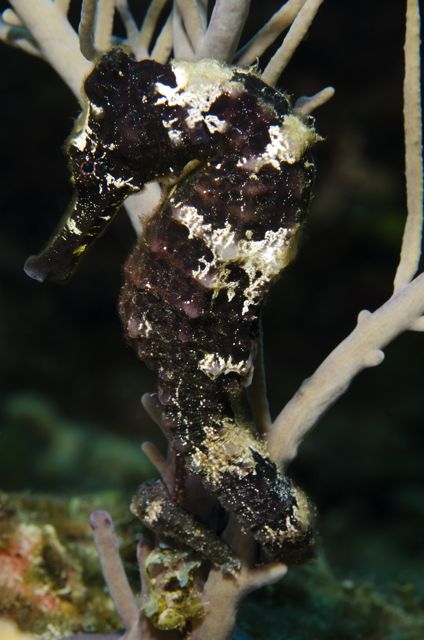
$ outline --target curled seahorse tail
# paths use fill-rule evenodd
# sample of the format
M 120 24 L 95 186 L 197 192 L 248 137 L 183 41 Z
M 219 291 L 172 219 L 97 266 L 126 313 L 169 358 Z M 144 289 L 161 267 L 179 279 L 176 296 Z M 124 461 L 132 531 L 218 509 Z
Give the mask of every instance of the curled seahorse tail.
M 231 550 L 222 540 L 202 525 L 190 514 L 176 504 L 169 494 L 164 484 L 160 481 L 154 480 L 141 485 L 131 504 L 131 511 L 150 529 L 160 533 L 160 538 L 179 543 L 183 542 L 187 546 L 193 549 L 204 559 L 208 559 L 214 564 L 219 566 L 227 573 L 234 574 L 240 567 L 240 563 Z

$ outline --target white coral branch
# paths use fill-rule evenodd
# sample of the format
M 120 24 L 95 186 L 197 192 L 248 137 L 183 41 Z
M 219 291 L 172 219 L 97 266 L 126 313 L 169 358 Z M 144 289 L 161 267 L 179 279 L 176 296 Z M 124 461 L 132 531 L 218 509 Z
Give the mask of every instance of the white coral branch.
M 253 37 L 240 51 L 238 55 L 238 63 L 242 66 L 246 66 L 255 62 L 293 21 L 306 0 L 288 0 Z
M 164 458 L 155 444 L 149 441 L 147 441 L 142 444 L 142 450 L 156 469 L 160 475 L 168 489 L 172 486 L 172 482 L 169 482 L 169 477 L 170 471 L 168 463 L 166 459 Z
M 11 26 L 14 27 L 23 27 L 22 22 L 19 17 L 11 8 L 4 10 L 2 14 L 2 19 L 6 24 Z
M 171 13 L 168 17 L 159 35 L 156 40 L 151 53 L 151 57 L 161 63 L 167 63 L 171 55 L 173 47 L 173 17 Z
M 262 76 L 263 81 L 271 85 L 275 85 L 301 42 L 307 33 L 320 7 L 324 0 L 307 0 L 297 15 L 290 28 L 282 44 L 263 71 Z
M 415 331 L 424 331 L 424 317 L 420 317 L 411 327 L 411 329 Z
M 421 253 L 423 217 L 423 171 L 422 148 L 421 103 L 420 72 L 420 20 L 418 4 L 417 0 L 408 0 L 407 5 L 406 31 L 405 44 L 404 113 L 405 149 L 405 168 L 407 191 L 407 209 L 408 213 L 403 236 L 400 260 L 394 280 L 394 287 L 395 291 L 411 280 L 417 271 Z
M 293 458 L 302 439 L 322 415 L 347 389 L 353 378 L 363 369 L 379 364 L 384 356 L 381 349 L 402 332 L 409 329 L 424 330 L 424 274 L 419 275 L 409 284 L 405 284 L 416 271 L 420 254 L 422 215 L 421 111 L 419 91 L 420 66 L 419 61 L 419 16 L 417 0 L 408 0 L 408 9 L 405 45 L 405 65 L 407 69 L 404 90 L 407 193 L 408 215 L 403 244 L 404 251 L 413 253 L 411 261 L 405 254 L 400 263 L 401 274 L 396 276 L 394 295 L 372 314 L 364 310 L 359 316 L 357 326 L 351 334 L 337 346 L 299 390 L 278 416 L 269 434 L 268 441 L 271 455 L 278 464 L 285 464 Z
M 286 574 L 287 568 L 285 564 L 276 563 L 259 567 L 255 569 L 244 565 L 236 577 L 226 575 L 217 569 L 211 569 L 201 598 L 205 604 L 205 616 L 201 619 L 194 622 L 194 627 L 190 640 L 203 640 L 207 639 L 220 640 L 229 640 L 232 636 L 235 624 L 235 618 L 239 603 L 251 592 L 263 586 L 276 583 Z
M 142 191 L 136 193 L 128 197 L 125 202 L 125 209 L 138 236 L 141 233 L 147 220 L 151 217 L 160 203 L 163 196 L 161 185 L 157 182 L 151 182 L 146 184 Z
M 183 15 L 177 2 L 174 2 L 172 15 L 173 33 L 173 50 L 175 59 L 188 60 L 192 60 L 195 55 L 194 47 L 187 33 L 184 22 Z
M 87 60 L 94 60 L 97 53 L 95 43 L 96 4 L 96 0 L 82 0 L 81 13 L 78 32 L 81 52 Z
M 137 40 L 139 35 L 139 31 L 135 20 L 128 5 L 128 0 L 116 0 L 116 8 L 120 16 L 125 28 L 127 36 L 127 41 L 133 50 L 135 48 L 135 44 Z
M 334 95 L 335 91 L 334 87 L 328 86 L 312 96 L 308 97 L 302 97 L 297 100 L 294 106 L 294 112 L 304 117 L 309 115 L 318 108 L 330 100 Z
M 149 57 L 149 53 L 152 43 L 153 36 L 162 12 L 168 0 L 152 0 L 147 11 L 141 27 L 139 36 L 134 49 L 137 59 L 141 59 L 145 57 Z
M 201 25 L 202 28 L 204 33 L 206 32 L 208 19 L 208 4 L 209 0 L 196 0 L 197 8 Z
M 207 58 L 212 58 L 223 61 L 231 62 L 238 46 L 242 31 L 249 12 L 250 0 L 216 0 L 208 28 L 196 53 L 196 59 Z
M 112 44 L 112 38 L 113 24 L 115 12 L 115 0 L 82 0 L 81 13 L 81 17 L 79 27 L 80 49 L 84 56 L 89 60 L 94 60 L 97 55 L 110 49 Z
M 65 15 L 67 15 L 70 6 L 71 0 L 55 0 L 55 4 L 59 11 Z
M 113 23 L 115 10 L 115 0 L 97 0 L 96 14 L 95 37 L 94 35 L 95 46 L 98 51 L 104 52 L 111 48 L 112 40 Z
M 277 463 L 285 464 L 295 457 L 300 442 L 321 416 L 347 389 L 354 377 L 365 368 L 379 365 L 385 356 L 381 350 L 397 336 L 408 329 L 424 312 L 424 274 L 421 274 L 408 285 L 404 287 L 373 313 L 364 311 L 359 314 L 357 326 L 329 355 L 310 378 L 305 381 L 298 391 L 281 412 L 275 421 L 268 438 L 270 454 Z
M 202 17 L 197 4 L 196 0 L 175 0 L 183 21 L 185 30 L 190 40 L 191 46 L 195 50 L 199 47 L 204 35 L 204 25 L 202 22 Z
M 10 45 L 22 50 L 31 55 L 41 57 L 41 52 L 35 44 L 30 33 L 22 24 L 17 15 L 12 12 L 5 11 L 0 18 L 0 40 Z
M 83 78 L 91 70 L 91 65 L 82 55 L 79 49 L 78 36 L 58 6 L 50 0 L 39 0 L 35 2 L 29 2 L 25 0 L 10 0 L 10 3 L 26 28 L 36 42 L 42 56 L 57 72 L 71 89 L 77 98 L 81 101 L 81 86 Z
M 91 514 L 89 521 L 92 529 L 95 542 L 101 562 L 102 570 L 104 576 L 117 611 L 126 629 L 130 631 L 139 620 L 139 609 L 129 585 L 119 552 L 119 542 L 115 532 L 111 516 L 106 511 L 98 510 Z

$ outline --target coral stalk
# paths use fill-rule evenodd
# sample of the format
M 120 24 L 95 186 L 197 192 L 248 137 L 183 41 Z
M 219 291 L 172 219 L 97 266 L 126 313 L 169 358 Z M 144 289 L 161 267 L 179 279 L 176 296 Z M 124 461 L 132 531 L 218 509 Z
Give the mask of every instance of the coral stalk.
M 64 18 L 63 14 L 51 0 L 39 0 L 35 2 L 29 2 L 25 0 L 10 0 L 10 3 L 36 42 L 43 56 L 62 78 L 80 101 L 81 99 L 81 85 L 84 77 L 89 71 L 92 65 L 80 54 L 78 37 L 69 22 Z
M 271 85 L 275 85 L 301 42 L 307 33 L 323 0 L 307 0 L 296 16 L 282 44 L 272 58 L 264 70 L 261 77 L 263 81 Z
M 397 336 L 410 328 L 414 321 L 424 313 L 424 274 L 420 274 L 408 285 L 404 287 L 373 313 L 364 310 L 359 314 L 356 328 L 329 355 L 310 378 L 306 379 L 295 395 L 288 403 L 278 416 L 269 434 L 268 443 L 272 458 L 279 464 L 286 464 L 295 457 L 299 444 L 305 435 L 332 404 L 344 393 L 355 376 L 364 369 L 380 364 L 384 357 L 382 349 Z
M 205 35 L 196 53 L 196 59 L 208 58 L 212 58 L 223 61 L 230 61 L 233 57 L 238 45 L 243 28 L 249 12 L 250 0 L 217 0 L 215 4 L 209 25 Z
M 148 56 L 154 32 L 161 13 L 168 0 L 152 0 L 146 13 L 139 35 L 138 40 L 136 41 L 134 49 L 137 59 L 141 59 Z
M 309 115 L 328 101 L 334 96 L 335 90 L 334 88 L 329 86 L 330 87 L 326 87 L 317 93 L 312 96 L 299 98 L 296 102 L 294 106 L 294 110 L 297 114 L 305 117 Z
M 254 63 L 293 21 L 306 0 L 288 0 L 269 20 L 240 51 L 238 55 L 238 64 L 245 66 Z
M 415 273 L 420 255 L 422 222 L 422 176 L 421 133 L 422 121 L 419 88 L 420 69 L 419 54 L 420 37 L 418 3 L 414 0 L 408 0 L 408 10 L 405 43 L 405 62 L 406 72 L 404 90 L 405 131 L 406 145 L 406 170 L 408 214 L 402 246 L 402 254 L 395 281 L 395 292 L 389 300 L 373 313 L 364 310 L 359 314 L 357 328 L 333 350 L 310 378 L 306 380 L 295 395 L 277 417 L 269 435 L 269 445 L 272 457 L 281 464 L 288 463 L 296 454 L 299 444 L 305 435 L 332 404 L 344 393 L 355 376 L 365 368 L 379 364 L 385 356 L 380 350 L 398 335 L 409 329 L 424 330 L 424 274 L 419 275 L 409 284 L 405 284 Z M 407 257 L 410 250 L 411 258 Z
M 420 76 L 420 21 L 419 8 L 417 0 L 408 0 L 407 5 L 406 31 L 404 52 L 405 56 L 404 101 L 405 160 L 405 170 L 407 190 L 407 209 L 408 213 L 403 236 L 400 259 L 394 281 L 394 290 L 396 291 L 411 280 L 418 268 L 422 246 L 423 204 L 423 176 L 422 143 L 421 97 Z
M 99 510 L 91 514 L 89 521 L 92 528 L 95 542 L 100 558 L 103 574 L 118 613 L 126 629 L 132 629 L 139 618 L 139 609 L 131 590 L 122 563 L 119 553 L 119 544 L 118 539 L 114 530 L 112 519 L 106 511 Z

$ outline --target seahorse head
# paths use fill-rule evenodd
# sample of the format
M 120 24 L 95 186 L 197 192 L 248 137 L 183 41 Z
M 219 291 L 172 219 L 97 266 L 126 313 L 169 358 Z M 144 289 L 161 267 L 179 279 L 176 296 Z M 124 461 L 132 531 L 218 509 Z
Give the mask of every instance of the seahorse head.
M 28 275 L 39 281 L 50 280 L 66 280 L 72 273 L 79 259 L 112 219 L 128 195 L 143 188 L 145 183 L 160 175 L 172 174 L 175 166 L 172 144 L 162 120 L 170 115 L 168 105 L 156 105 L 157 95 L 155 87 L 158 83 L 175 84 L 175 77 L 169 65 L 162 65 L 151 60 L 137 62 L 120 49 L 115 49 L 101 58 L 84 83 L 86 105 L 67 142 L 67 149 L 75 194 L 69 210 L 56 233 L 43 252 L 26 260 L 25 270 Z
M 286 176 L 285 191 L 304 193 L 303 187 L 310 185 L 310 169 L 302 160 L 304 152 L 320 137 L 295 115 L 287 113 L 288 103 L 286 99 L 246 71 L 224 65 L 214 60 L 161 64 L 151 60 L 137 61 L 120 49 L 114 49 L 101 57 L 84 83 L 85 107 L 67 143 L 67 148 L 75 194 L 69 210 L 51 241 L 39 255 L 30 257 L 25 264 L 26 274 L 39 281 L 68 279 L 82 256 L 115 216 L 128 195 L 143 188 L 148 181 L 159 178 L 176 181 L 200 162 L 207 163 L 216 156 L 231 157 L 232 169 L 228 172 L 245 178 L 254 177 L 253 191 L 257 193 L 262 170 L 274 172 L 270 179 L 273 184 L 280 174 L 295 174 L 293 179 Z M 261 224 L 260 211 L 259 205 L 255 216 Z M 240 215 L 246 217 L 245 207 L 240 209 Z M 293 223 L 285 220 L 285 228 Z

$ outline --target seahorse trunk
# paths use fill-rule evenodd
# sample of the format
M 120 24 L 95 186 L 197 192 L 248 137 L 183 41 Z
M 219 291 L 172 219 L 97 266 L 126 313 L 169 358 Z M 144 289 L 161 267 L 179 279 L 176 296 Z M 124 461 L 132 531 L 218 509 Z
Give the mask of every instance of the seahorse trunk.
M 276 468 L 243 408 L 244 389 L 251 381 L 260 306 L 270 286 L 290 259 L 312 176 L 297 163 L 287 165 L 284 175 L 267 166 L 257 171 L 241 165 L 238 157 L 221 157 L 195 170 L 180 182 L 158 214 L 153 218 L 125 266 L 126 280 L 121 296 L 120 311 L 127 336 L 139 355 L 159 376 L 158 396 L 163 408 L 163 418 L 188 472 L 196 475 L 227 511 L 234 513 L 244 528 L 252 533 L 270 557 L 292 561 L 309 551 L 312 538 L 310 524 L 305 525 L 305 514 L 309 509 L 306 499 Z

